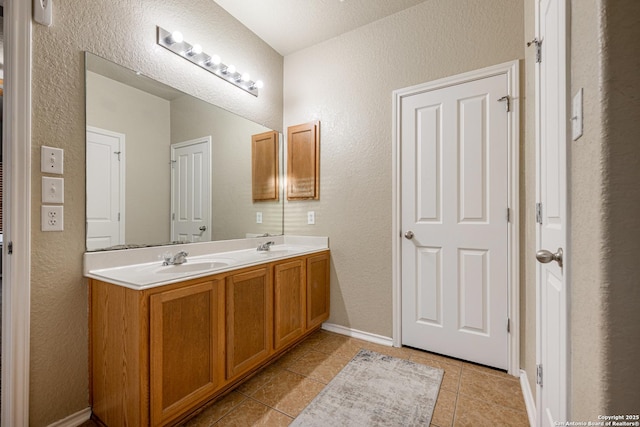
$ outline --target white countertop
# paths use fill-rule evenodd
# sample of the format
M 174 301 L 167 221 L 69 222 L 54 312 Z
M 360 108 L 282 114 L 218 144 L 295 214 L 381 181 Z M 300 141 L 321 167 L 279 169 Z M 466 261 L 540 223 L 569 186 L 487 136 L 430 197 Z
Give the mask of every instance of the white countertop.
M 270 236 L 266 237 L 210 242 L 205 242 L 112 251 L 88 252 L 84 254 L 84 276 L 89 277 L 137 290 L 147 289 L 195 278 L 203 277 L 237 269 L 326 250 L 329 248 L 328 237 L 283 236 Z M 180 265 L 162 266 L 164 254 L 174 254 L 180 251 L 188 252 L 187 262 Z M 275 243 L 269 251 L 256 251 L 257 246 L 270 240 Z

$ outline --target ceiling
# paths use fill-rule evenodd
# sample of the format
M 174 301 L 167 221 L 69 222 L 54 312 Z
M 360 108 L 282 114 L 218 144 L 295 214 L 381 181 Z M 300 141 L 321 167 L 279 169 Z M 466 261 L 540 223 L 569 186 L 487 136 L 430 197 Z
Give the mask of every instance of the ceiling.
M 332 38 L 421 3 L 426 0 L 213 0 L 267 43 L 283 56 Z

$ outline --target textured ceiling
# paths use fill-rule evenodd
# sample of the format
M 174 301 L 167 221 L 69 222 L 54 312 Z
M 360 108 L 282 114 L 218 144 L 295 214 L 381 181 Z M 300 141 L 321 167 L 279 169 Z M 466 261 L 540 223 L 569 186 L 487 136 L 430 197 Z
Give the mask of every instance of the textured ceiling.
M 283 56 L 334 37 L 421 3 L 426 0 L 213 0 L 271 46 Z

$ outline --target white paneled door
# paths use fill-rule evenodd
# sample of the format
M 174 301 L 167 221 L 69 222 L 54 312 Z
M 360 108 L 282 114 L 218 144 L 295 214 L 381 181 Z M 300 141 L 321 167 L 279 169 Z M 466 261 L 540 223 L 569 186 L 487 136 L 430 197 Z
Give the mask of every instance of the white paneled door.
M 508 369 L 508 277 L 509 111 L 509 81 L 506 73 L 468 79 L 403 97 L 401 103 L 401 211 L 402 243 L 401 256 L 402 344 L 503 369 Z
M 211 240 L 211 136 L 171 145 L 172 179 L 172 210 L 171 233 L 173 241 L 192 242 L 207 241 Z
M 538 31 L 537 40 L 543 40 L 540 49 L 540 60 L 537 64 L 536 88 L 538 105 L 537 114 L 539 119 L 536 145 L 538 162 L 537 179 L 537 247 L 538 251 L 537 288 L 537 389 L 538 425 L 551 427 L 567 420 L 567 324 L 566 253 L 566 210 L 567 188 L 566 165 L 567 117 L 567 94 L 566 41 L 567 21 L 566 0 L 540 0 L 537 4 Z
M 86 219 L 87 235 L 86 240 L 87 250 L 94 250 L 100 248 L 105 248 L 125 243 L 125 207 L 124 203 L 125 155 L 125 135 L 98 128 L 88 127 L 86 134 L 86 192 L 87 202 Z

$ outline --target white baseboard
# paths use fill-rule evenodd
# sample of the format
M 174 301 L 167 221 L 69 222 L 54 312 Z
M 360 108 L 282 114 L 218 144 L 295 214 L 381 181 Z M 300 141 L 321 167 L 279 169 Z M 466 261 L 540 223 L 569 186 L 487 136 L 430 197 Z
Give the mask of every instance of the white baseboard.
M 322 329 L 332 332 L 363 340 L 382 345 L 391 347 L 393 345 L 393 341 L 391 338 L 367 332 L 357 330 L 339 325 L 327 323 L 322 323 Z
M 525 370 L 520 370 L 520 383 L 522 391 L 529 420 L 530 426 L 532 427 L 536 426 L 536 415 L 537 413 L 535 404 L 535 400 L 531 390 L 530 384 Z
M 91 407 L 86 408 L 61 420 L 54 422 L 47 427 L 76 427 L 89 420 L 91 416 L 92 412 Z

